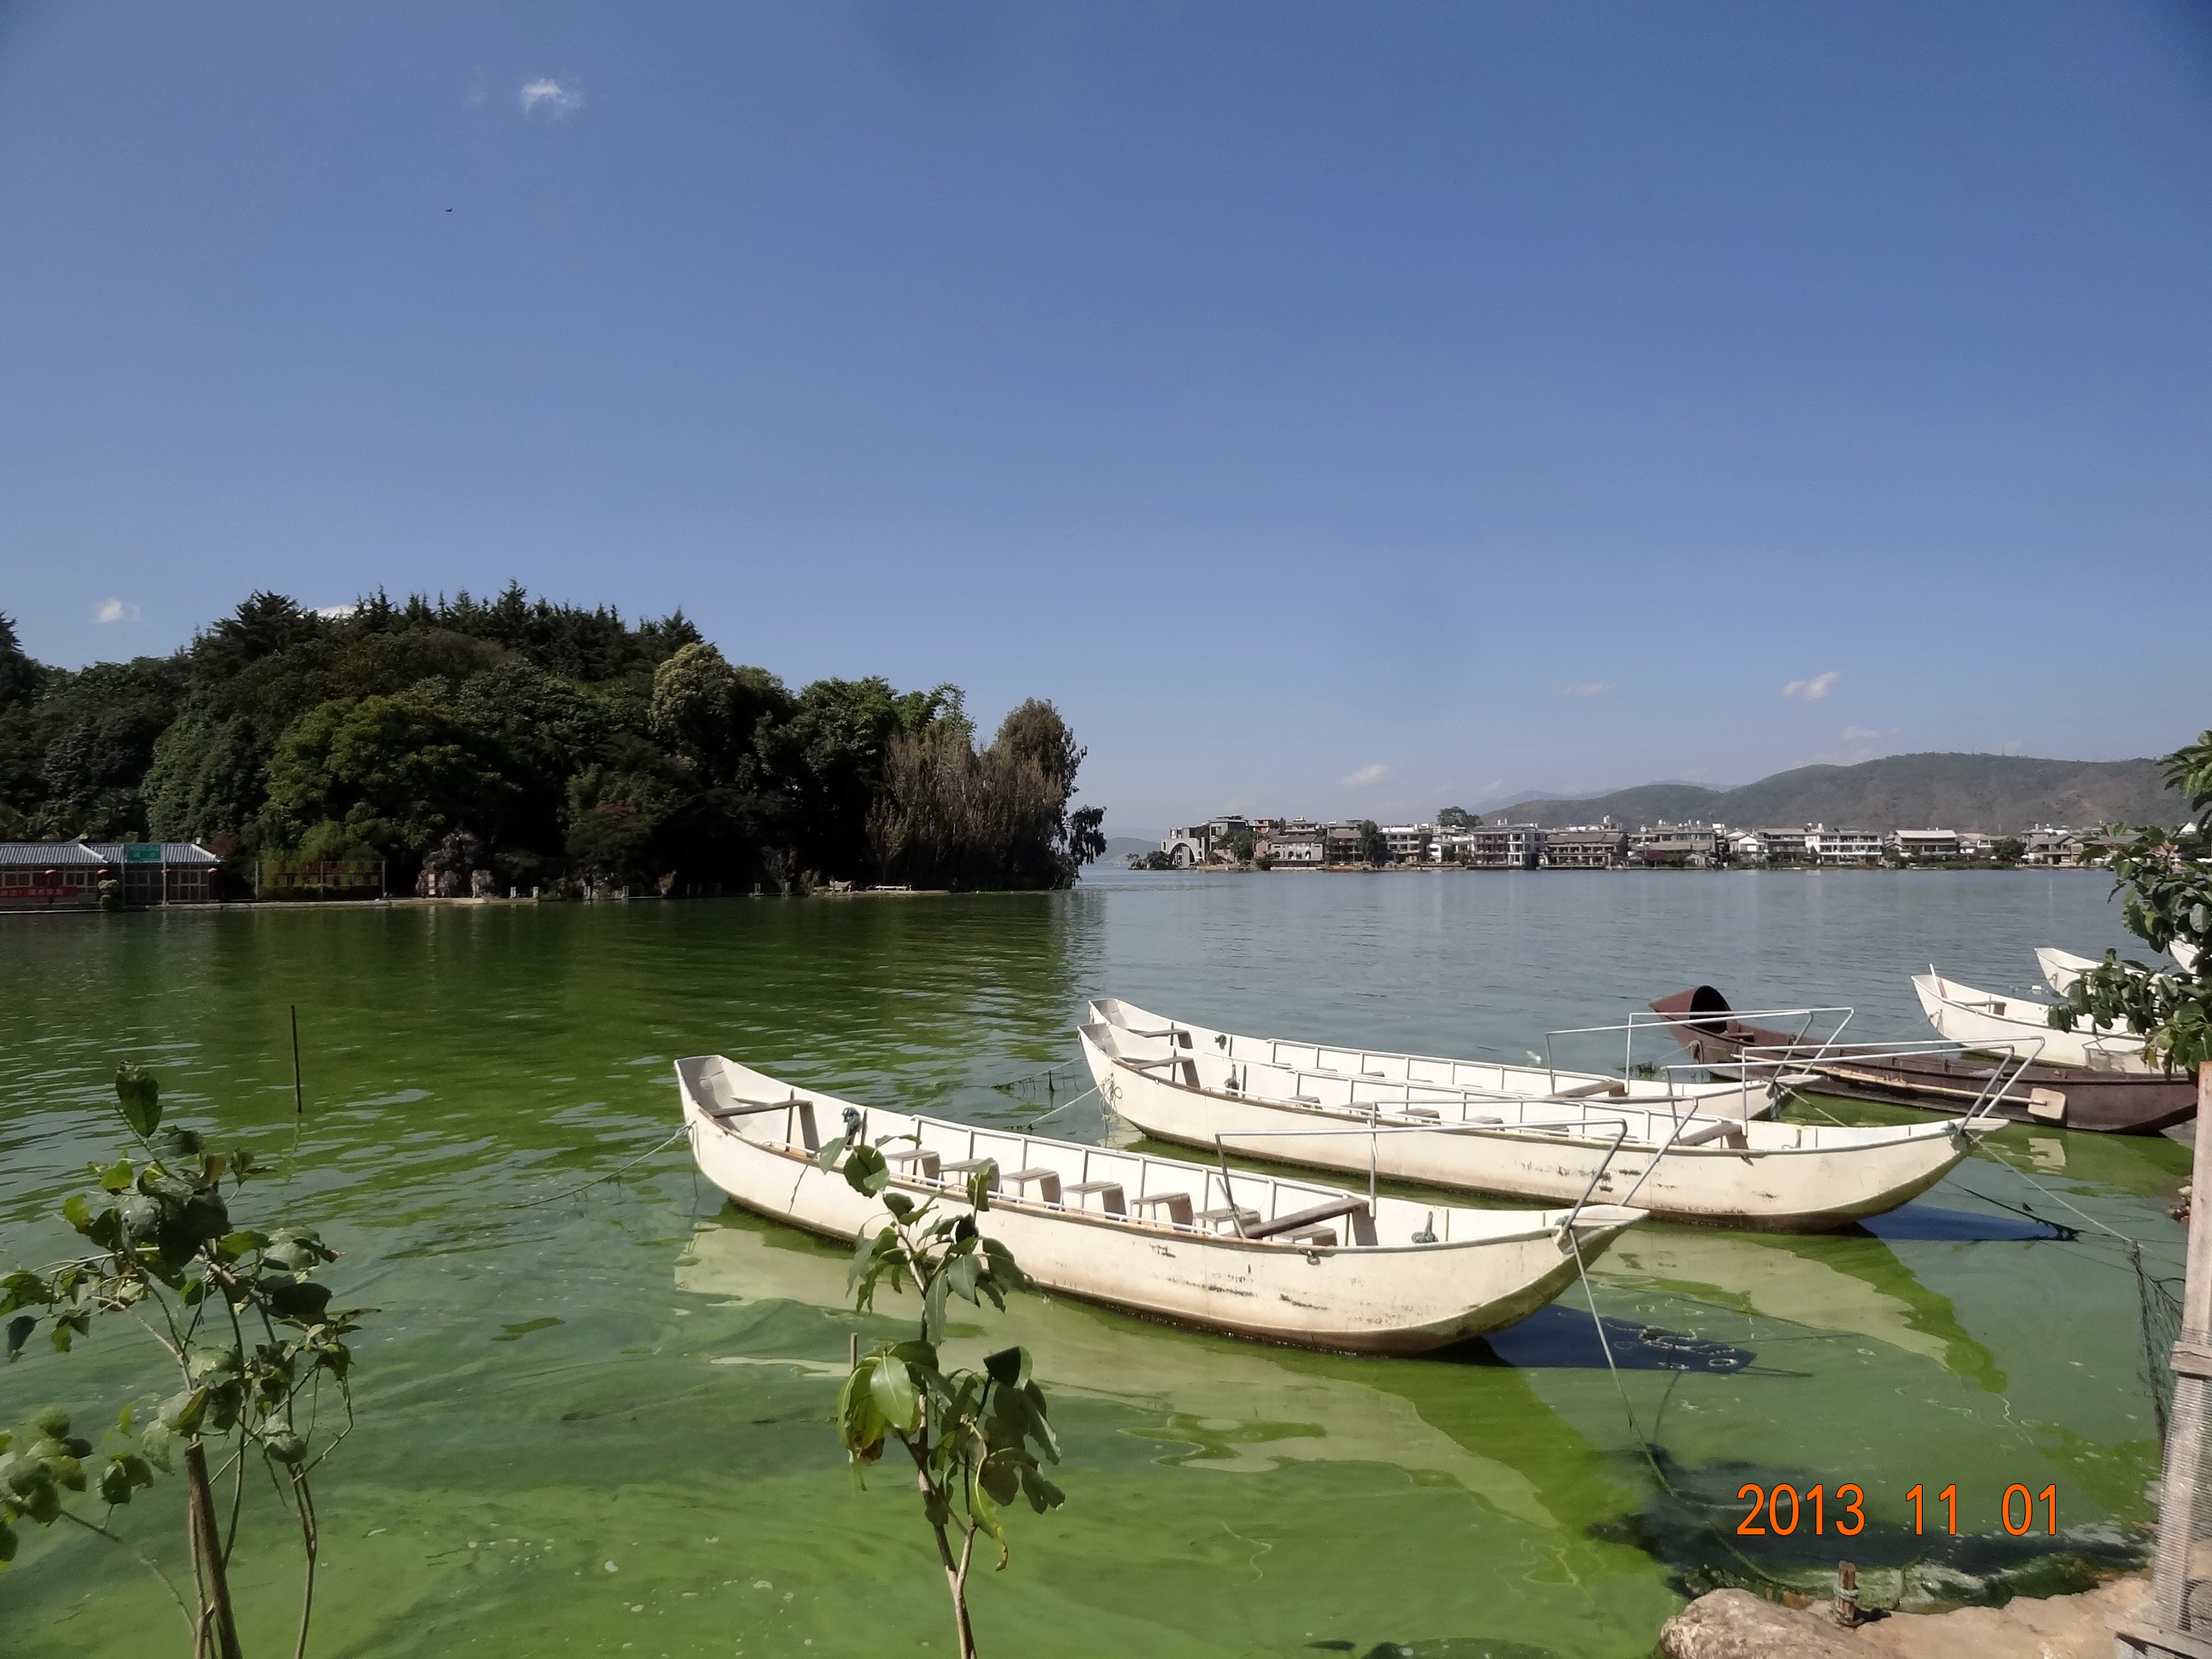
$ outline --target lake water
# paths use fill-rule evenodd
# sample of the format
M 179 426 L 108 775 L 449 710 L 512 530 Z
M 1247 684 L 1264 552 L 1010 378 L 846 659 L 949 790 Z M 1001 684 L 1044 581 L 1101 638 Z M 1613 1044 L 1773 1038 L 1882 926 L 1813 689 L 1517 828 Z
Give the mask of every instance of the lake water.
M 1656 994 L 1709 980 L 1742 1006 L 1850 1002 L 1856 1036 L 1925 1036 L 1905 976 L 1929 963 L 1987 988 L 2030 988 L 2038 944 L 2094 953 L 2128 942 L 2094 873 L 1100 876 L 1060 895 L 0 918 L 0 1245 L 26 1262 L 67 1248 L 50 1212 L 117 1139 L 102 1112 L 118 1057 L 155 1068 L 173 1117 L 283 1154 L 294 1133 L 285 1006 L 298 1005 L 310 1100 L 300 1156 L 236 1209 L 312 1215 L 341 1249 L 340 1299 L 381 1307 L 361 1346 L 361 1428 L 325 1474 L 319 1655 L 872 1655 L 947 1650 L 943 1592 L 911 1491 L 888 1473 L 856 1495 L 826 1421 L 848 1344 L 904 1328 L 842 1310 L 845 1250 L 733 1212 L 672 1145 L 673 1058 L 713 1050 L 862 1101 L 1000 1122 L 1035 1120 L 1077 1139 L 1110 1133 L 1074 1075 L 1071 1025 L 1085 996 L 1109 992 L 1206 1024 L 1439 1052 L 1522 1055 L 1552 1028 L 1615 1021 Z M 964 1340 L 1033 1348 L 1066 1448 L 1064 1510 L 1012 1517 L 1013 1565 L 975 1583 L 975 1617 L 987 1655 L 1409 1655 L 1640 1659 L 1692 1581 L 1922 1562 L 1925 1586 L 2063 1583 L 2077 1562 L 2139 1553 L 2157 1452 L 2135 1266 L 2178 1273 L 2182 1230 L 2165 1216 L 2189 1161 L 2181 1146 L 2013 1127 L 1918 1203 L 1854 1234 L 1802 1239 L 1648 1226 L 1630 1233 L 1594 1275 L 1621 1372 L 1609 1372 L 1580 1292 L 1492 1341 L 1419 1360 L 1321 1356 L 1173 1330 L 1055 1297 L 969 1320 Z M 11 1650 L 134 1659 L 179 1634 L 159 1590 L 99 1540 L 33 1532 L 0 1588 Z M 163 1382 L 121 1328 L 0 1370 L 0 1419 L 54 1401 L 106 1410 Z M 1742 1482 L 1862 1486 L 1868 1526 L 1856 1539 L 1736 1535 Z M 249 1655 L 288 1646 L 295 1559 L 276 1533 L 240 1570 Z M 2007 1486 L 2056 1486 L 2060 1537 L 2008 1535 L 1997 1504 Z M 125 1521 L 173 1559 L 174 1490 L 161 1487 Z M 1943 1537 L 1935 1493 L 1954 1484 L 1961 1537 Z M 1906 1492 L 1925 1491 L 1930 1534 L 1913 1536 Z M 2062 1241 L 2021 1208 L 2082 1229 Z

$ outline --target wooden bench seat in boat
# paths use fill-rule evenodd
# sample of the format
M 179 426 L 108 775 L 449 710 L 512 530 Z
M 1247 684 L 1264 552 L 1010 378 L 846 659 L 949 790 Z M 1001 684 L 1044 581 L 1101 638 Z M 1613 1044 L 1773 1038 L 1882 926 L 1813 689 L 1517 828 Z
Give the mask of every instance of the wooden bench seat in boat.
M 1693 1146 L 1718 1140 L 1727 1145 L 1741 1148 L 1747 1146 L 1747 1140 L 1741 1122 L 1735 1120 L 1722 1120 L 1684 1131 L 1674 1138 L 1670 1144 L 1674 1146 Z
M 719 1121 L 779 1111 L 796 1111 L 802 1143 L 810 1152 L 820 1149 L 811 1100 L 764 1102 L 732 1097 L 726 1102 L 702 1104 L 699 1109 L 704 1115 Z
M 990 1158 L 975 1158 L 945 1163 L 941 1165 L 941 1172 L 944 1176 L 965 1175 L 988 1166 L 993 1170 L 988 1190 L 999 1191 L 1001 1176 L 997 1168 L 997 1160 Z
M 1193 1225 L 1194 1218 L 1190 1194 L 1182 1192 L 1146 1194 L 1131 1201 L 1133 1209 L 1138 1212 L 1164 1207 L 1170 1224 L 1182 1228 Z
M 1560 1099 L 1579 1099 L 1601 1095 L 1625 1095 L 1628 1087 L 1624 1080 L 1601 1080 L 1557 1091 L 1551 1097 Z
M 1017 1196 L 1026 1196 L 1028 1185 L 1033 1182 L 1037 1186 L 1039 1198 L 1047 1204 L 1061 1203 L 1061 1177 L 1058 1170 L 1040 1166 L 1006 1173 L 1000 1179 L 1014 1188 Z
M 915 1147 L 886 1150 L 884 1154 L 887 1164 L 894 1169 L 906 1167 L 908 1173 L 926 1180 L 935 1181 L 940 1177 L 941 1155 L 934 1150 Z
M 1123 1183 L 1111 1181 L 1095 1181 L 1073 1184 L 1063 1188 L 1064 1201 L 1068 1199 L 1079 1200 L 1076 1207 L 1088 1208 L 1081 1200 L 1095 1194 L 1099 1200 L 1099 1208 L 1109 1214 L 1127 1215 Z
M 1365 1198 L 1347 1196 L 1304 1209 L 1257 1225 L 1245 1225 L 1242 1235 L 1248 1239 L 1264 1239 L 1313 1229 L 1318 1224 L 1345 1217 L 1352 1224 L 1356 1243 L 1374 1243 L 1372 1214 Z
M 1198 1212 L 1194 1218 L 1195 1222 L 1219 1231 L 1224 1224 L 1233 1224 L 1231 1231 L 1255 1224 L 1261 1220 L 1258 1211 L 1241 1206 L 1211 1209 Z

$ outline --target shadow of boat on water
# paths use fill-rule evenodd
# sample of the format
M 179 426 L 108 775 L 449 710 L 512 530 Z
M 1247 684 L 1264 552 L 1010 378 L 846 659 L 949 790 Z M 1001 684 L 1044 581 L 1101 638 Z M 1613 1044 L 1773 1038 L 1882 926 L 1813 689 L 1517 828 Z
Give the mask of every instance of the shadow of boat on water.
M 1632 1492 L 1607 1472 L 1607 1458 L 1544 1404 L 1515 1370 L 1280 1348 L 1157 1324 L 1067 1297 L 1025 1293 L 1011 1297 L 1004 1315 L 957 1307 L 945 1349 L 950 1363 L 975 1366 L 988 1351 L 1018 1343 L 1030 1351 L 1036 1373 L 1051 1391 L 1125 1407 L 1139 1419 L 1123 1432 L 1159 1443 L 1164 1465 L 1224 1474 L 1262 1474 L 1291 1462 L 1367 1462 L 1398 1468 L 1424 1484 L 1451 1482 L 1521 1523 L 1551 1535 L 1559 1551 L 1588 1550 L 1583 1517 L 1632 1501 Z M 729 1207 L 698 1225 L 676 1270 L 676 1289 L 728 1305 L 782 1302 L 823 1310 L 823 1340 L 787 1345 L 805 1351 L 709 1356 L 718 1364 L 788 1366 L 830 1385 L 844 1376 L 844 1333 L 857 1322 L 844 1290 L 850 1251 Z M 1610 1501 L 1563 1516 L 1547 1491 L 1563 1479 L 1579 1498 L 1593 1480 L 1603 1481 Z

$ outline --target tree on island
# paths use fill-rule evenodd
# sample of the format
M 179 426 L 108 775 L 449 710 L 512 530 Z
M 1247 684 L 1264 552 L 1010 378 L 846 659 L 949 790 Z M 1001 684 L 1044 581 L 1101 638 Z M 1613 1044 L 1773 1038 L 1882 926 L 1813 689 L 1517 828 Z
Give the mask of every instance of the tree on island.
M 1358 820 L 1354 826 L 1359 832 L 1359 860 L 1365 864 L 1379 866 L 1389 860 L 1389 848 L 1377 824 L 1370 820 Z
M 980 754 L 957 687 L 901 693 L 883 678 L 817 680 L 794 692 L 767 669 L 730 664 L 681 613 L 630 623 L 611 609 L 554 605 L 512 585 L 495 599 L 371 597 L 336 612 L 313 611 L 279 594 L 256 593 L 173 655 L 60 672 L 32 662 L 0 617 L 0 835 L 193 839 L 229 853 L 240 868 L 264 858 L 384 862 L 393 887 L 446 894 L 566 880 L 744 890 L 830 878 L 976 887 L 1062 887 L 1103 849 L 1100 808 L 1070 809 L 1083 750 L 1048 702 L 1024 702 Z

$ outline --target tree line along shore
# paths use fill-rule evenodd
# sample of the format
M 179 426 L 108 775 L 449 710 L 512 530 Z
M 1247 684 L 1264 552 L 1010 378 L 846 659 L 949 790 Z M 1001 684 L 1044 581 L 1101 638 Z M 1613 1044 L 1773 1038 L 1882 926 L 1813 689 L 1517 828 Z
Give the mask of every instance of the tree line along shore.
M 0 615 L 0 842 L 197 842 L 223 858 L 214 896 L 246 897 L 263 872 L 369 872 L 361 884 L 432 897 L 526 891 L 787 892 L 848 884 L 963 890 L 1064 888 L 1103 848 L 1103 808 L 1071 806 L 1084 750 L 1050 702 L 1024 701 L 982 744 L 956 685 L 901 692 L 883 678 L 818 679 L 794 691 L 768 669 L 730 663 L 682 613 L 628 623 L 613 609 L 554 604 L 512 585 L 494 599 L 374 597 L 325 612 L 257 592 L 174 653 L 63 670 L 33 661 Z

